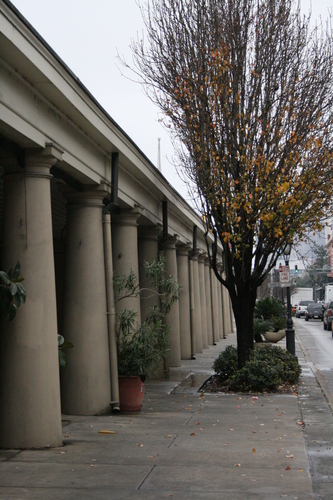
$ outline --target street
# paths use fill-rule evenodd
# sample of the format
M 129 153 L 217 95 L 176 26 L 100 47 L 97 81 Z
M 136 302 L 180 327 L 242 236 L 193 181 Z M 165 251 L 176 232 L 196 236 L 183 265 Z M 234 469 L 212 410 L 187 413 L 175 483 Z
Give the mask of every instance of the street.
M 325 380 L 326 380 L 330 393 L 333 394 L 333 339 L 331 331 L 325 331 L 323 328 L 323 322 L 315 319 L 307 321 L 303 318 L 292 318 L 300 338 L 310 357 L 312 362 Z

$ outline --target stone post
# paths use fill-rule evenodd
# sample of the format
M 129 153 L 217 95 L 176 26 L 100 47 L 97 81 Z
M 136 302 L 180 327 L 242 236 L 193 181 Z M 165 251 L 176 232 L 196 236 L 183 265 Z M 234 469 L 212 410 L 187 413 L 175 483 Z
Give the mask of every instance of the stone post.
M 195 353 L 192 354 L 202 353 L 202 329 L 201 318 L 200 295 L 199 279 L 198 258 L 198 252 L 191 255 L 192 272 L 191 275 L 192 282 L 191 283 L 191 296 L 193 299 L 193 304 L 191 304 L 191 311 L 192 315 L 191 319 L 192 335 L 194 337 L 195 349 Z
M 65 291 L 63 328 L 65 340 L 73 343 L 74 347 L 67 352 L 67 365 L 61 376 L 62 413 L 80 415 L 92 415 L 110 412 L 111 392 L 108 330 L 106 312 L 106 295 L 102 216 L 103 206 L 103 199 L 106 194 L 104 190 L 94 186 L 85 192 L 64 193 L 68 200 L 67 211 L 66 252 L 66 287 Z
M 199 285 L 200 289 L 200 296 L 201 314 L 202 336 L 202 348 L 208 348 L 207 320 L 206 307 L 206 293 L 205 280 L 204 261 L 206 257 L 207 253 L 201 253 L 198 258 Z
M 161 225 L 156 226 L 145 226 L 139 227 L 138 238 L 138 250 L 139 272 L 139 278 L 141 287 L 144 289 L 141 293 L 140 297 L 141 309 L 141 317 L 143 321 L 147 316 L 151 307 L 155 305 L 159 306 L 160 302 L 158 294 L 151 290 L 149 290 L 150 286 L 149 281 L 145 277 L 144 262 L 152 263 L 154 261 L 158 261 L 159 256 L 158 245 L 158 236 L 161 231 Z
M 217 293 L 217 279 L 213 270 L 211 270 L 211 285 L 212 301 L 212 305 L 213 327 L 214 341 L 215 345 L 219 340 L 220 338 L 219 323 L 219 315 L 221 311 L 220 310 L 218 306 Z
M 178 281 L 181 287 L 179 300 L 180 324 L 181 359 L 191 359 L 191 332 L 190 309 L 190 292 L 189 269 L 189 252 L 192 247 L 188 244 L 181 244 L 177 246 L 177 259 Z
M 172 306 L 170 311 L 166 317 L 166 324 L 171 328 L 170 339 L 170 351 L 168 355 L 170 367 L 176 367 L 181 365 L 180 331 L 179 312 L 179 301 L 176 301 Z M 177 237 L 167 239 L 164 245 L 165 265 L 165 271 L 166 275 L 172 275 L 177 282 L 178 280 L 176 249 Z
M 206 308 L 207 330 L 207 335 L 208 345 L 213 345 L 214 342 L 213 337 L 212 313 L 212 299 L 211 295 L 210 276 L 210 268 L 209 259 L 207 255 L 204 261 L 205 283 Z
M 156 292 L 151 288 L 149 280 L 145 277 L 144 262 L 152 263 L 154 261 L 158 261 L 159 256 L 158 245 L 158 237 L 162 228 L 161 224 L 156 226 L 142 226 L 138 228 L 138 247 L 139 269 L 140 287 L 143 288 L 140 295 L 141 311 L 141 318 L 143 322 L 148 314 L 152 306 L 160 306 L 160 300 L 157 289 Z M 149 377 L 155 379 L 160 379 L 165 377 L 165 368 L 163 360 L 154 372 L 149 374 Z
M 12 164 L 11 172 L 7 163 L 1 163 L 6 169 L 4 195 L 4 239 L 2 269 L 6 271 L 19 260 L 21 265 L 21 273 L 25 280 L 23 284 L 27 293 L 26 303 L 21 305 L 14 319 L 10 322 L 2 320 L 0 340 L 0 448 L 41 448 L 61 445 L 62 441 L 57 330 L 57 319 L 55 285 L 50 186 L 50 168 L 56 161 L 61 159 L 62 153 L 54 146 L 50 144 L 43 150 L 26 151 L 25 168 L 21 169 Z
M 112 244 L 113 256 L 114 274 L 119 274 L 128 275 L 132 268 L 137 280 L 139 284 L 139 270 L 138 247 L 138 219 L 141 214 L 141 210 L 137 208 L 122 212 L 120 215 L 112 217 Z M 139 296 L 126 298 L 117 302 L 117 293 L 115 293 L 116 306 L 116 312 L 126 309 L 133 310 L 137 313 L 136 318 L 138 324 L 141 324 L 141 309 Z

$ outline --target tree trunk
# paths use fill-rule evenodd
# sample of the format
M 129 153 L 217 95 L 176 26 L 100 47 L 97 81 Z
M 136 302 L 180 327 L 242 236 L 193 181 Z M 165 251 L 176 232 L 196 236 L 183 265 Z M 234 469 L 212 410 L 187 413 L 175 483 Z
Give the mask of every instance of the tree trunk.
M 254 341 L 253 332 L 253 319 L 256 296 L 256 289 L 248 289 L 238 290 L 237 295 L 231 294 L 231 298 L 237 331 L 238 366 L 239 368 L 243 367 L 249 358 L 250 352 L 253 348 Z

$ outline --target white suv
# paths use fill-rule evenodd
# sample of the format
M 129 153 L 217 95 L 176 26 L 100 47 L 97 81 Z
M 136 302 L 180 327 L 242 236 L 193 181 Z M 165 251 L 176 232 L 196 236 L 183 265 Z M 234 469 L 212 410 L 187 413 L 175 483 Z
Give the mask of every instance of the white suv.
M 312 300 L 302 300 L 296 307 L 296 318 L 300 318 L 301 316 L 305 316 L 307 308 L 307 307 L 310 303 L 315 302 Z

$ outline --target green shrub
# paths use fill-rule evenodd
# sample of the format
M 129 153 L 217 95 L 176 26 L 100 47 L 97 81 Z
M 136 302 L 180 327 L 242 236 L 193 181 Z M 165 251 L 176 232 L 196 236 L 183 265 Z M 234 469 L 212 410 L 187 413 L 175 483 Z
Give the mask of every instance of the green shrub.
M 258 349 L 251 351 L 250 358 L 242 369 L 238 371 L 237 360 L 237 351 L 235 347 L 228 346 L 226 350 L 215 360 L 213 367 L 220 380 L 224 380 L 229 379 L 229 388 L 234 391 L 249 392 L 275 391 L 279 385 L 287 384 L 296 384 L 301 373 L 301 369 L 296 358 L 287 351 L 275 346 L 263 346 Z
M 273 329 L 274 332 L 276 332 L 280 330 L 286 329 L 286 318 L 284 317 L 274 316 L 276 317 L 273 317 L 269 320 Z
M 213 368 L 221 381 L 223 381 L 227 379 L 231 376 L 237 371 L 238 367 L 238 360 L 237 349 L 232 346 L 228 346 L 218 357 L 213 364 Z
M 254 318 L 261 318 L 265 320 L 269 320 L 270 318 L 282 316 L 284 313 L 284 308 L 281 302 L 274 298 L 267 297 L 258 301 L 257 301 L 255 306 L 254 313 Z

